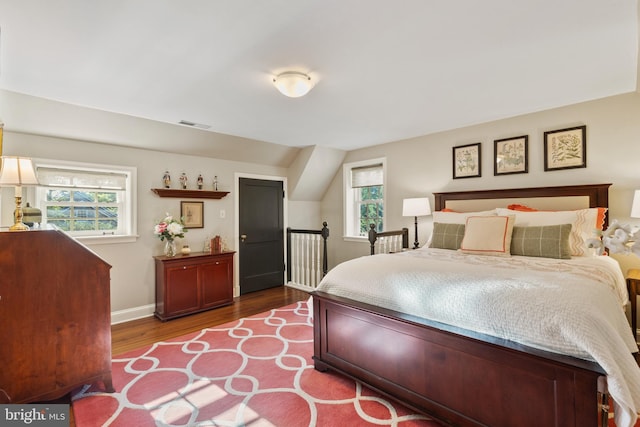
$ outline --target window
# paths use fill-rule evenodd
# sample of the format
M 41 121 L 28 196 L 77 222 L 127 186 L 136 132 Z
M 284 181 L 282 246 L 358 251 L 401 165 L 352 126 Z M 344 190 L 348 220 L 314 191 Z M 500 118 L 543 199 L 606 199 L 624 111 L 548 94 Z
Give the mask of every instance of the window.
M 88 240 L 92 243 L 109 243 L 127 241 L 133 241 L 136 233 L 134 193 L 136 174 L 135 168 L 100 165 L 89 165 L 76 163 L 36 160 L 36 172 L 40 183 L 36 195 L 36 204 L 42 211 L 42 224 L 51 224 L 84 241 Z
M 384 206 L 385 202 L 384 183 L 385 159 L 377 159 L 369 161 L 345 164 L 343 170 L 345 189 L 345 237 L 366 237 L 370 228 L 370 224 L 375 224 L 376 230 L 380 232 L 384 230 Z

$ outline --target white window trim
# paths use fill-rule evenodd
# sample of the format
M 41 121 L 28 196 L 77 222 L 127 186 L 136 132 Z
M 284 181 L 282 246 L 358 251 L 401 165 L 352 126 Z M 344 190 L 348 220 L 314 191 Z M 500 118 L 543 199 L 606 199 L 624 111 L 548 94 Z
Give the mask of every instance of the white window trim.
M 118 165 L 100 164 L 68 161 L 47 159 L 34 159 L 33 160 L 35 167 L 61 167 L 79 170 L 112 172 L 115 171 L 125 173 L 130 177 L 127 181 L 126 196 L 125 206 L 127 207 L 126 217 L 128 218 L 129 228 L 124 234 L 119 235 L 89 236 L 72 236 L 77 240 L 90 245 L 101 244 L 131 243 L 136 241 L 138 237 L 137 230 L 137 168 Z
M 387 213 L 387 182 L 386 157 L 347 163 L 343 163 L 343 222 L 343 240 L 358 242 L 368 241 L 368 237 L 364 236 L 355 236 L 349 234 L 353 226 L 351 223 L 354 215 L 353 209 L 354 207 L 353 198 L 353 189 L 351 186 L 351 170 L 354 168 L 370 166 L 382 164 L 383 174 L 383 204 L 385 211 L 383 218 L 383 229 L 386 229 Z

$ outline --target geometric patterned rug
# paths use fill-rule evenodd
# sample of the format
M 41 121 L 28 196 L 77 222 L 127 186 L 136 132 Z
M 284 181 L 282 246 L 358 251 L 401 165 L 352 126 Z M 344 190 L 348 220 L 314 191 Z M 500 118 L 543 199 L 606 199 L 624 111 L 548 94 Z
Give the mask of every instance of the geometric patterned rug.
M 354 381 L 332 372 L 320 373 L 313 368 L 313 331 L 306 300 L 291 305 L 153 345 L 118 356 L 112 360 L 112 375 L 116 393 L 106 393 L 97 386 L 85 387 L 72 397 L 76 427 L 110 426 L 114 427 L 175 426 L 275 426 L 279 427 L 314 426 L 409 426 L 441 427 L 439 423 L 387 399 Z

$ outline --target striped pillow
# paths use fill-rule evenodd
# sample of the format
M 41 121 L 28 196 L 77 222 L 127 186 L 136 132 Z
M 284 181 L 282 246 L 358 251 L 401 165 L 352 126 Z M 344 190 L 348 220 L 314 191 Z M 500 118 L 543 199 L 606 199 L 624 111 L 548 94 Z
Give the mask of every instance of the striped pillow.
M 515 226 L 512 233 L 511 254 L 516 255 L 562 259 L 571 259 L 571 248 L 569 240 L 572 227 L 570 223 L 560 225 L 539 226 L 523 227 Z
M 434 248 L 455 250 L 459 249 L 464 236 L 465 224 L 439 223 L 434 223 L 433 227 L 433 231 L 429 247 Z
M 542 211 L 526 212 L 510 210 L 502 208 L 497 208 L 498 215 L 516 214 L 516 226 L 540 226 L 570 224 L 572 225 L 569 241 L 572 256 L 587 256 L 591 254 L 586 250 L 586 240 L 594 236 L 594 231 L 603 229 L 603 224 L 607 208 L 588 208 L 569 211 Z

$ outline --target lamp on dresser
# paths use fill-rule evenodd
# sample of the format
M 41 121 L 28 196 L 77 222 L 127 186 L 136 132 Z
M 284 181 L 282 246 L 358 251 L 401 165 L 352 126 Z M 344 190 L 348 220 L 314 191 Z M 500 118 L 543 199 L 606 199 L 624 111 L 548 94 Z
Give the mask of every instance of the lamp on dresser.
M 31 158 L 12 156 L 1 156 L 2 163 L 0 171 L 0 187 L 12 186 L 15 187 L 15 198 L 16 208 L 14 212 L 14 224 L 8 229 L 11 231 L 25 231 L 30 228 L 22 222 L 23 217 L 22 202 L 22 186 L 33 186 L 39 184 L 36 175 Z
M 418 227 L 417 216 L 423 216 L 430 215 L 431 213 L 430 203 L 428 198 L 409 198 L 403 200 L 403 216 L 414 216 L 415 236 L 414 246 L 413 249 L 417 249 L 419 247 L 418 234 Z

